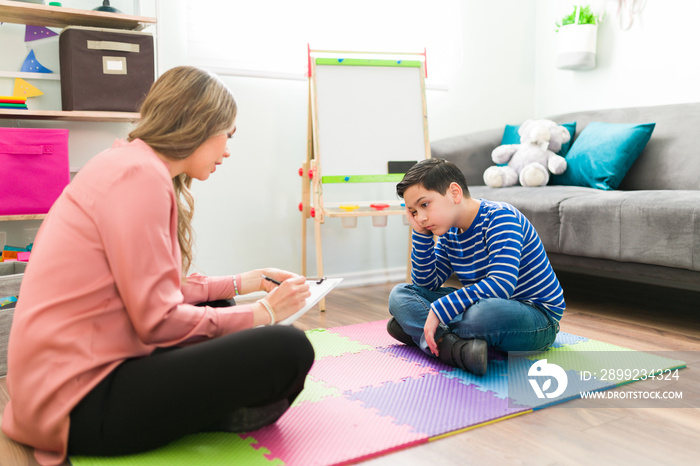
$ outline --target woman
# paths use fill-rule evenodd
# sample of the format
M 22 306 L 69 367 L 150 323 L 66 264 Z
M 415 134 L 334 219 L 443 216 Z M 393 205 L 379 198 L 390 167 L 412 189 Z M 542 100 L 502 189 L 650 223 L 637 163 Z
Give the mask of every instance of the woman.
M 1 426 L 11 439 L 33 446 L 41 464 L 60 464 L 67 455 L 117 455 L 134 453 L 164 445 L 186 434 L 211 430 L 250 431 L 276 421 L 300 392 L 315 355 L 304 333 L 291 327 L 267 326 L 300 310 L 310 293 L 304 278 L 279 269 L 263 269 L 225 277 L 185 276 L 192 259 L 191 223 L 193 199 L 189 189 L 192 178 L 204 180 L 230 155 L 225 144 L 235 131 L 236 103 L 228 88 L 211 73 L 192 67 L 178 67 L 165 72 L 153 85 L 141 108 L 141 120 L 126 141 L 119 141 L 85 165 L 55 203 L 41 227 L 22 284 L 9 342 L 7 383 L 10 395 Z M 269 291 L 265 298 L 251 304 L 235 306 L 221 300 L 260 290 Z M 279 287 L 262 278 L 263 274 L 283 283 Z

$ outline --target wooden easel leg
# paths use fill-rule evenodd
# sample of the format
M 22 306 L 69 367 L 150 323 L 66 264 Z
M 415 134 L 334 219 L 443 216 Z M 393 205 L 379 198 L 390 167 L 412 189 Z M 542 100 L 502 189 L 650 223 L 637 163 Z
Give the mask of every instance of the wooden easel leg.
M 321 227 L 321 223 L 318 219 L 314 219 L 315 236 L 316 256 L 317 274 L 319 278 L 324 276 L 323 268 L 322 249 Z M 320 300 L 319 305 L 320 312 L 324 312 L 326 308 L 325 303 L 325 297 Z
M 307 220 L 304 212 L 302 210 L 301 217 L 302 226 L 301 233 L 301 237 L 302 245 L 301 252 L 302 256 L 301 263 L 301 276 L 307 276 Z

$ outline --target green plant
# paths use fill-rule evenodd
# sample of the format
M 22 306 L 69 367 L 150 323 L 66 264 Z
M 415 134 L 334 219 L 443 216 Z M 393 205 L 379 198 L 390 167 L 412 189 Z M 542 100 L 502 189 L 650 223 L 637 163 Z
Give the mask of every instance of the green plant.
M 579 19 L 578 24 L 592 24 L 597 25 L 603 20 L 603 16 L 598 16 L 591 12 L 590 5 L 582 6 L 579 5 L 578 9 L 579 11 Z M 557 22 L 556 24 L 557 28 L 556 31 L 558 31 L 560 27 L 576 23 L 576 15 L 577 7 L 578 6 L 574 5 L 573 10 L 570 14 L 566 16 L 562 19 L 561 23 Z

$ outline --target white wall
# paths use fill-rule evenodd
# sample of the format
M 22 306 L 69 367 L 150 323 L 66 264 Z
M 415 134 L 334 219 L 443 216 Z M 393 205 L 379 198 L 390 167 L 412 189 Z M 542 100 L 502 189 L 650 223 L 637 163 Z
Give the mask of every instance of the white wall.
M 619 1 L 591 1 L 592 5 L 606 11 L 606 16 L 598 31 L 597 68 L 587 71 L 570 71 L 556 69 L 557 37 L 554 24 L 571 7 L 562 7 L 572 3 L 559 0 L 537 0 L 535 75 L 535 116 L 544 116 L 580 110 L 653 105 L 700 101 L 700 61 L 697 49 L 700 42 L 700 30 L 697 26 L 697 19 L 700 15 L 700 3 L 696 0 L 649 0 L 635 2 L 646 5 L 628 31 L 621 30 L 617 13 Z
M 297 209 L 301 196 L 301 184 L 297 172 L 306 156 L 308 84 L 304 81 L 235 77 L 225 77 L 239 104 L 238 130 L 230 145 L 233 156 L 205 183 L 194 182 L 197 204 L 194 223 L 197 233 L 196 265 L 206 274 L 221 274 L 263 266 L 274 266 L 298 272 L 301 266 L 301 215 Z M 427 90 L 429 134 L 432 140 L 502 124 L 505 119 L 518 122 L 530 116 L 534 103 L 534 33 L 532 26 L 535 16 L 534 1 L 509 0 L 497 2 L 462 1 L 463 56 L 447 90 Z M 356 229 L 342 229 L 340 219 L 328 219 L 322 227 L 324 268 L 325 275 L 344 276 L 350 284 L 404 278 L 408 246 L 408 232 L 399 216 L 390 217 L 387 228 L 372 227 L 370 217 L 360 218 Z M 172 34 L 177 29 L 178 40 L 182 41 L 181 13 L 168 0 L 166 9 L 162 1 L 159 13 L 159 35 Z M 187 60 L 179 43 L 160 40 L 163 69 L 179 64 L 168 58 L 179 54 L 184 64 Z M 308 220 L 308 274 L 315 274 L 313 222 Z M 516 19 L 504 29 L 501 11 L 506 6 Z

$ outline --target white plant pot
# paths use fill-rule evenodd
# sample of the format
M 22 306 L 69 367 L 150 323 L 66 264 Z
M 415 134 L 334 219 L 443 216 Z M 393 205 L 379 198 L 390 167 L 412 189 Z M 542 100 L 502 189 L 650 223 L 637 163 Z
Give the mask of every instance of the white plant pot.
M 558 69 L 573 70 L 589 70 L 595 68 L 596 64 L 597 30 L 597 25 L 587 24 L 570 24 L 559 28 L 558 35 L 558 52 L 556 65 Z

